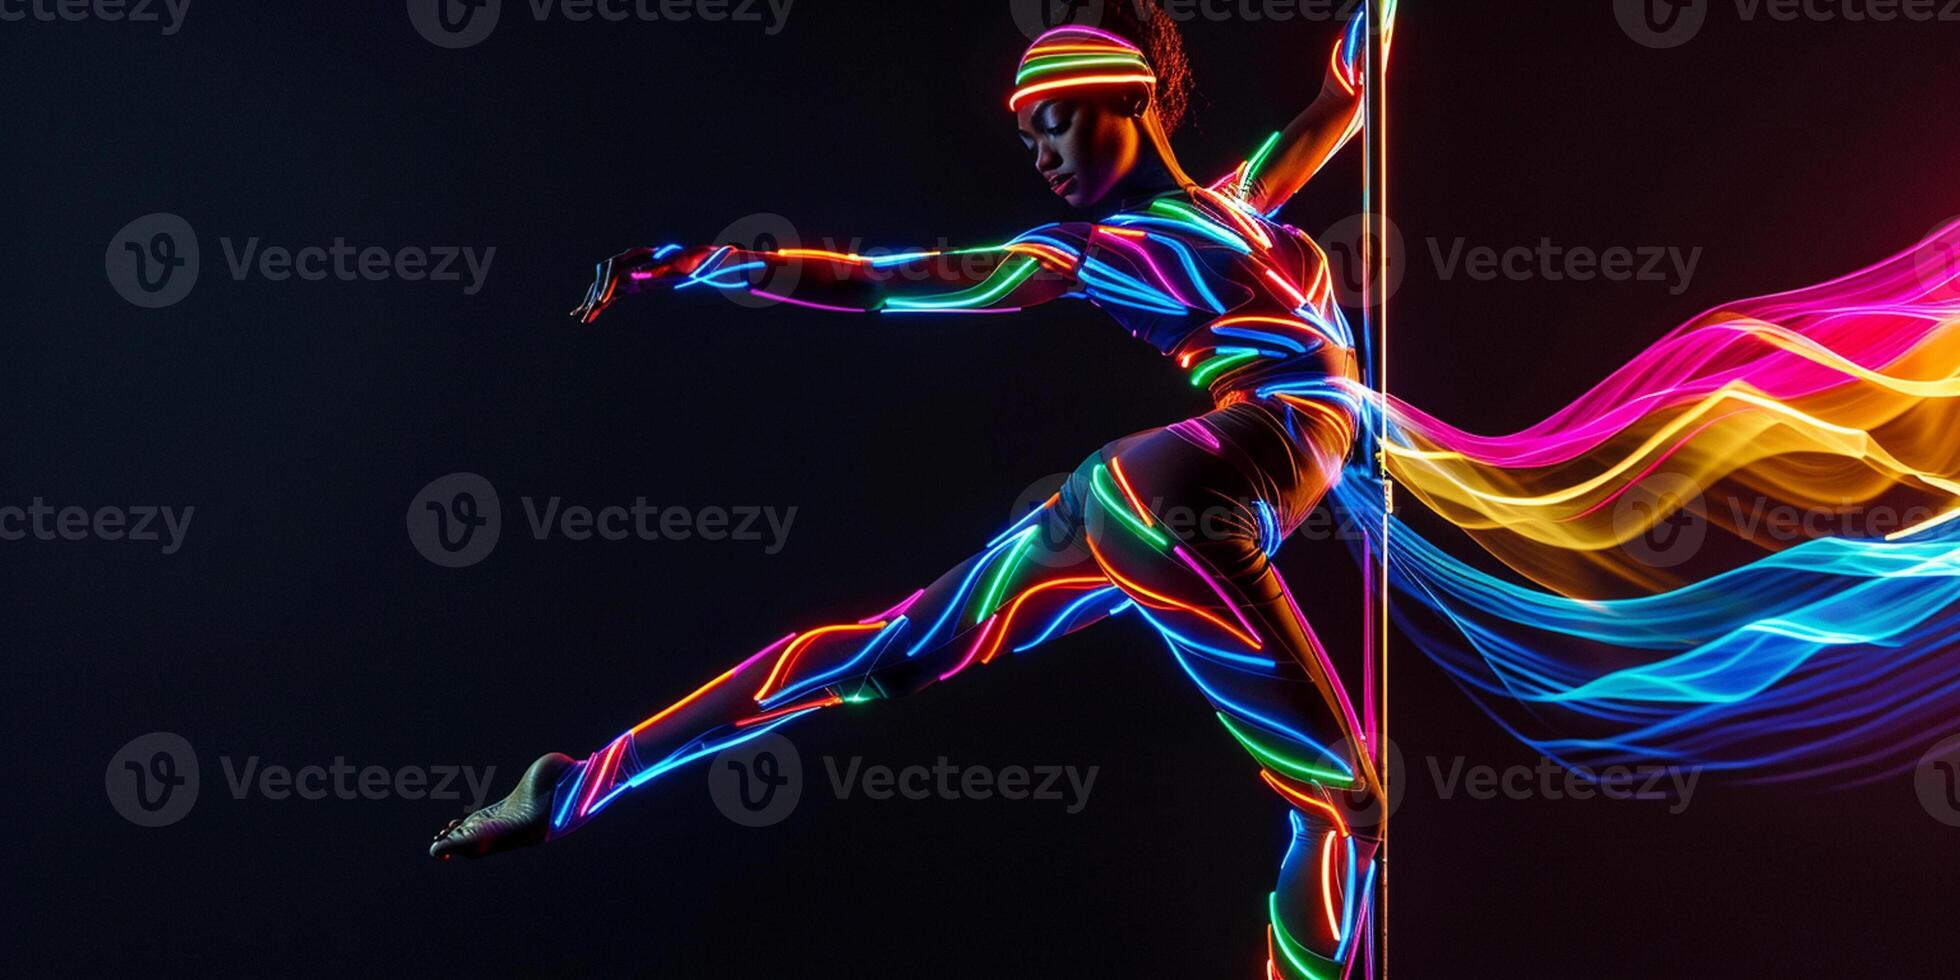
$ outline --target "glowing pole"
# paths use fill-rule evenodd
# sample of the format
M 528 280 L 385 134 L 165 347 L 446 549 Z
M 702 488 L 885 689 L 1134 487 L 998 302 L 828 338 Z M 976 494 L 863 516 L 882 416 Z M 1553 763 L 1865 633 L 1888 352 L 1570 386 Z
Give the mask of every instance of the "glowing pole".
M 1393 0 L 1369 0 L 1365 7 L 1368 20 L 1364 94 L 1364 264 L 1364 332 L 1373 344 L 1376 361 L 1373 378 L 1378 400 L 1378 436 L 1386 437 L 1389 319 L 1388 139 L 1385 42 Z M 1378 445 L 1376 459 L 1385 502 L 1380 554 L 1367 615 L 1375 620 L 1376 649 L 1368 655 L 1377 658 L 1377 725 L 1373 750 L 1380 779 L 1381 807 L 1377 909 L 1374 930 L 1379 939 L 1380 977 L 1388 977 L 1388 913 L 1389 719 L 1389 511 L 1392 507 L 1392 487 L 1385 464 L 1385 453 Z

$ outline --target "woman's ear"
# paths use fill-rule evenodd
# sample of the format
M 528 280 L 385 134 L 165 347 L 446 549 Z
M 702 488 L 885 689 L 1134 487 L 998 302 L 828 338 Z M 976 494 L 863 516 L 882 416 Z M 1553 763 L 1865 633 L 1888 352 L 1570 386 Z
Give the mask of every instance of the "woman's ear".
M 1127 114 L 1136 118 L 1141 118 L 1149 106 L 1149 97 L 1147 93 L 1138 92 L 1130 95 L 1126 101 L 1125 108 Z

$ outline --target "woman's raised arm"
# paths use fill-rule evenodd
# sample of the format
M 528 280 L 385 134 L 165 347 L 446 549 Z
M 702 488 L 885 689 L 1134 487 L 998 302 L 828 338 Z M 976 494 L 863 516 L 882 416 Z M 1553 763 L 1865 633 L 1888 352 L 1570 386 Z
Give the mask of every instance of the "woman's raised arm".
M 1318 98 L 1269 142 L 1267 149 L 1246 164 L 1245 200 L 1261 213 L 1270 213 L 1285 203 L 1313 177 L 1361 128 L 1367 39 L 1367 11 L 1365 6 L 1354 14 L 1333 52 Z M 1378 0 L 1386 4 L 1387 35 L 1384 39 L 1385 53 L 1393 42 L 1396 0 Z

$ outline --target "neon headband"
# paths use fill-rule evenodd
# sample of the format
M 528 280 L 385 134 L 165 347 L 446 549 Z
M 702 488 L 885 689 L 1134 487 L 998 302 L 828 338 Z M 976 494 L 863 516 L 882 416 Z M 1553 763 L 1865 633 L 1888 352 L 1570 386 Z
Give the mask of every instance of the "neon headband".
M 1016 111 L 1027 99 L 1061 90 L 1081 87 L 1135 84 L 1154 87 L 1158 78 L 1144 53 L 1134 44 L 1113 33 L 1084 26 L 1064 26 L 1047 31 L 1035 40 L 1021 60 L 1013 92 L 1008 103 L 1010 111 Z

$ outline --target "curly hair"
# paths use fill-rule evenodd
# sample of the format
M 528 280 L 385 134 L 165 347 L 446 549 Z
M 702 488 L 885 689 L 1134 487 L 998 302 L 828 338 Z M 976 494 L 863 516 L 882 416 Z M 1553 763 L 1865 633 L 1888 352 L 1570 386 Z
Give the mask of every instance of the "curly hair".
M 1181 29 L 1174 19 L 1154 0 L 1072 0 L 1066 23 L 1077 21 L 1121 35 L 1142 49 L 1150 61 L 1158 77 L 1155 97 L 1157 111 L 1167 132 L 1175 131 L 1186 118 L 1191 107 L 1194 83 Z

